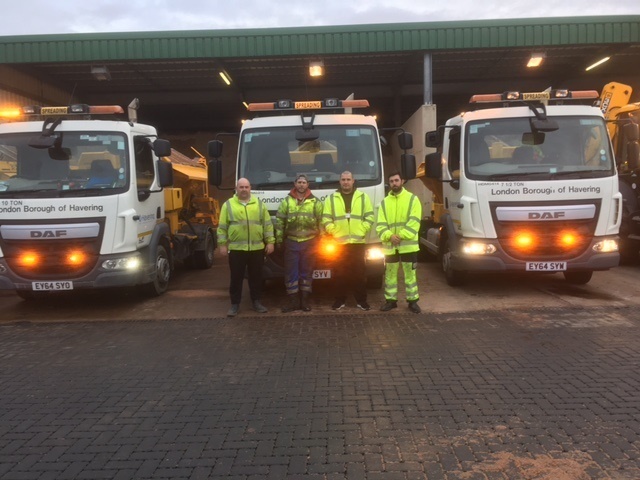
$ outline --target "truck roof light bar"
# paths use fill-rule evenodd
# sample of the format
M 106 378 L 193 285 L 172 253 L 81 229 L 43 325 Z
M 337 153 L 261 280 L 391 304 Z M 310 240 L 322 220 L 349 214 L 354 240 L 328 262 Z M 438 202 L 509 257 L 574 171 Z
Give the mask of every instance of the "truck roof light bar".
M 261 111 L 301 110 L 317 110 L 343 108 L 365 108 L 369 107 L 369 101 L 364 99 L 354 100 L 342 100 L 335 98 L 328 98 L 323 100 L 305 101 L 295 101 L 286 99 L 278 100 L 277 102 L 253 103 L 248 103 L 248 110 L 256 112 Z
M 473 104 L 484 103 L 501 103 L 530 101 L 577 100 L 581 100 L 598 99 L 598 92 L 594 90 L 576 91 L 572 91 L 564 89 L 556 89 L 539 92 L 526 92 L 508 91 L 501 94 L 485 94 L 473 95 L 470 99 L 469 103 Z
M 74 104 L 67 106 L 58 106 L 44 107 L 31 105 L 18 108 L 12 108 L 0 110 L 0 118 L 7 119 L 16 119 L 33 116 L 40 116 L 57 117 L 71 115 L 111 115 L 124 114 L 123 108 L 116 105 L 110 105 L 92 106 L 84 104 Z

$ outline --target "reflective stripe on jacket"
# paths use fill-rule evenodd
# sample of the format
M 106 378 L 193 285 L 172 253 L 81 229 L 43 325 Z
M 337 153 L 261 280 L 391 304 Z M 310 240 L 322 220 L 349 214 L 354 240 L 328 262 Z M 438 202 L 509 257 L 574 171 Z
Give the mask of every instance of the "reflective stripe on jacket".
M 379 208 L 376 229 L 378 235 L 382 242 L 384 254 L 391 255 L 396 252 L 403 253 L 417 252 L 419 249 L 418 237 L 422 212 L 422 208 L 419 199 L 415 195 L 403 188 L 399 194 L 395 195 L 391 191 L 382 201 Z M 391 244 L 390 237 L 395 234 L 401 238 L 401 242 L 398 246 Z
M 276 230 L 275 235 L 277 244 L 287 239 L 300 242 L 309 240 L 319 235 L 321 231 L 323 206 L 321 201 L 317 197 L 310 195 L 300 202 L 290 194 L 280 203 L 276 216 Z
M 217 236 L 219 245 L 227 245 L 229 250 L 244 251 L 252 251 L 264 249 L 266 244 L 275 242 L 273 225 L 268 210 L 260 200 L 254 197 L 250 198 L 246 205 L 240 202 L 236 194 L 234 196 L 225 202 L 221 208 Z
M 323 226 L 326 232 L 331 235 L 339 243 L 365 243 L 365 237 L 371 229 L 374 221 L 374 213 L 371 201 L 366 193 L 356 190 L 355 188 L 351 205 L 351 212 L 347 214 L 343 197 L 339 191 L 335 192 L 327 197 L 324 202 L 323 215 Z

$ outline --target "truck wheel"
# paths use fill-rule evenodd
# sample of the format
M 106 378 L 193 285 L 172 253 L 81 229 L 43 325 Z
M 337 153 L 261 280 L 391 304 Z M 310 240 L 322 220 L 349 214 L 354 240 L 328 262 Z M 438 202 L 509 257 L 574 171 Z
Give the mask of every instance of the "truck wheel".
M 451 263 L 451 252 L 448 240 L 445 240 L 444 246 L 441 257 L 441 263 L 443 272 L 445 276 L 446 281 L 449 286 L 459 286 L 464 284 L 466 279 L 466 272 L 458 270 L 453 270 Z
M 171 266 L 168 254 L 164 246 L 158 245 L 157 249 L 155 267 L 156 265 L 156 278 L 151 282 L 142 286 L 145 294 L 149 296 L 159 296 L 167 291 L 171 274 Z
M 214 258 L 215 244 L 213 235 L 211 231 L 207 230 L 205 237 L 204 244 L 204 250 L 193 252 L 191 260 L 191 266 L 198 269 L 207 269 L 211 268 L 214 262 Z
M 563 274 L 567 283 L 579 285 L 587 284 L 591 280 L 593 272 L 591 271 L 564 271 Z

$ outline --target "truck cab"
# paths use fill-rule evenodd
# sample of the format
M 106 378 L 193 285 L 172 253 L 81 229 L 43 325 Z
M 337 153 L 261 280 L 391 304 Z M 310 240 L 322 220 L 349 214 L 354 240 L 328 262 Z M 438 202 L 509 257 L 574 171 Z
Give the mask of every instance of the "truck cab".
M 503 94 L 474 96 L 471 100 L 473 110 L 452 118 L 436 131 L 426 134 L 426 145 L 439 150 L 427 156 L 424 179 L 436 179 L 440 182 L 434 214 L 420 239 L 423 248 L 441 259 L 443 270 L 449 284 L 460 285 L 472 271 L 562 272 L 568 282 L 579 284 L 589 282 L 593 271 L 610 269 L 619 263 L 617 234 L 620 224 L 621 197 L 618 190 L 615 162 L 603 117 L 598 108 L 574 103 L 595 100 L 598 92 L 557 91 L 529 93 L 509 92 Z
M 0 179 L 0 289 L 14 289 L 23 299 L 66 290 L 140 285 L 154 295 L 166 291 L 172 264 L 169 229 L 164 220 L 165 208 L 163 187 L 172 184 L 171 166 L 159 159 L 171 153 L 169 142 L 158 139 L 155 128 L 128 120 L 120 106 L 71 105 L 60 107 L 25 107 L 12 114 L 2 111 L 3 121 L 0 125 L 0 157 L 2 168 Z
M 291 190 L 297 174 L 306 174 L 314 195 L 322 201 L 338 189 L 341 172 L 348 171 L 353 174 L 356 188 L 366 193 L 372 201 L 375 212 L 385 195 L 385 180 L 379 131 L 374 116 L 352 113 L 351 109 L 368 108 L 368 100 L 343 100 L 332 98 L 315 101 L 301 101 L 281 100 L 274 102 L 248 104 L 248 110 L 257 116 L 244 122 L 240 133 L 235 171 L 235 179 L 246 178 L 251 182 L 252 195 L 264 202 L 273 218 L 281 202 Z M 368 282 L 373 287 L 381 287 L 384 271 L 384 257 L 373 228 L 367 239 L 366 261 Z M 340 260 L 340 247 L 325 236 L 319 244 L 317 268 L 314 272 L 314 279 L 321 280 L 332 278 L 333 265 Z M 275 253 L 269 256 L 265 263 L 263 279 L 275 279 L 284 277 L 282 254 Z M 208 170 L 213 173 L 221 171 L 219 158 L 222 152 L 222 142 L 213 139 L 208 149 L 215 165 Z M 405 150 L 412 148 L 412 137 L 406 133 L 398 136 L 400 147 Z M 407 169 L 410 164 L 415 172 L 415 158 L 405 152 L 400 160 Z M 215 185 L 221 182 L 217 174 L 211 183 Z

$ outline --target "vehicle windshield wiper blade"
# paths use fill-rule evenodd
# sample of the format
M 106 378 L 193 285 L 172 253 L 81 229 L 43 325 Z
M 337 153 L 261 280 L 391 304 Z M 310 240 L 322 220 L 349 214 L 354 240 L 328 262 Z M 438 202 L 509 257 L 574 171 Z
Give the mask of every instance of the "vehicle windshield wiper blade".
M 98 196 L 112 193 L 115 190 L 111 188 L 90 188 L 86 189 L 74 189 L 62 190 L 59 192 L 61 196 L 76 196 L 80 197 L 93 196 Z
M 522 172 L 519 173 L 515 172 L 509 172 L 511 173 L 507 173 L 493 174 L 488 176 L 488 179 L 491 180 L 505 179 L 509 179 L 513 177 L 520 177 L 524 175 L 526 175 L 526 173 Z
M 550 175 L 552 179 L 562 177 L 569 177 L 576 176 L 573 178 L 588 178 L 608 175 L 610 173 L 608 170 L 596 169 L 589 170 L 571 170 L 554 172 Z
M 259 189 L 265 190 L 280 189 L 284 186 L 289 186 L 293 189 L 294 183 L 293 179 L 289 181 L 277 182 L 267 182 L 261 183 L 254 185 L 252 185 L 252 189 L 257 190 L 261 190 Z

